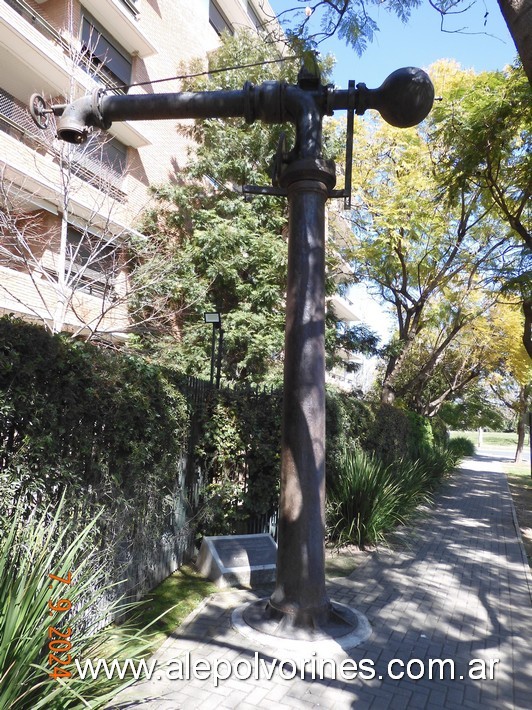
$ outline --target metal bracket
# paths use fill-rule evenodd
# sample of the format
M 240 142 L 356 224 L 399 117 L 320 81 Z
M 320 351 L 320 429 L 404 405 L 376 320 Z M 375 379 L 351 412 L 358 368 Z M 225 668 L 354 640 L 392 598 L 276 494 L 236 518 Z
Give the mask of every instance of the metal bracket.
M 276 152 L 273 158 L 272 175 L 272 187 L 268 186 L 245 185 L 241 188 L 245 196 L 260 195 L 268 195 L 285 197 L 289 194 L 285 188 L 280 187 L 280 181 L 283 164 L 286 160 L 286 135 L 281 131 Z
M 282 197 L 288 197 L 288 192 L 286 188 L 265 186 L 249 185 L 245 185 L 241 188 L 245 196 L 268 195 Z
M 344 210 L 351 210 L 352 165 L 353 147 L 354 116 L 356 108 L 357 89 L 354 81 L 350 80 L 348 86 L 347 107 L 346 151 L 345 162 L 345 185 L 343 190 L 332 190 L 328 193 L 330 198 L 344 198 Z M 279 181 L 285 157 L 285 134 L 281 133 L 276 153 L 273 160 L 272 179 L 272 186 L 243 185 L 242 191 L 245 196 L 267 195 L 287 197 L 287 189 L 279 187 Z
M 330 194 L 331 197 L 344 197 L 344 210 L 351 210 L 352 169 L 353 143 L 354 121 L 354 117 L 356 105 L 356 99 L 357 91 L 354 80 L 350 80 L 348 84 L 347 119 L 346 136 L 345 178 L 345 185 L 343 190 L 333 190 Z

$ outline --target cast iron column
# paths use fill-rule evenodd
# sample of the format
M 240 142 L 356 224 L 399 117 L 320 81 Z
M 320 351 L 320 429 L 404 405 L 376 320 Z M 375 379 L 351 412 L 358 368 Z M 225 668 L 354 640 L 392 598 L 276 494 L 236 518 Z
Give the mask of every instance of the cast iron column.
M 32 114 L 39 128 L 46 128 L 49 112 L 60 117 L 57 136 L 74 144 L 86 141 L 91 127 L 108 129 L 114 120 L 226 117 L 241 116 L 249 123 L 260 120 L 273 125 L 291 121 L 296 127 L 296 145 L 286 157 L 280 150 L 280 164 L 289 164 L 279 177 L 281 186 L 287 189 L 289 204 L 289 255 L 286 318 L 280 514 L 276 589 L 269 600 L 248 607 L 246 619 L 251 626 L 275 621 L 278 627 L 329 628 L 338 615 L 326 595 L 324 564 L 325 500 L 325 351 L 324 344 L 325 290 L 325 203 L 335 183 L 334 163 L 321 159 L 322 119 L 336 110 L 347 109 L 361 115 L 369 108 L 377 109 L 392 126 L 403 127 L 414 126 L 429 114 L 434 98 L 434 88 L 425 72 L 409 66 L 392 73 L 379 88 L 373 90 L 360 83 L 355 93 L 321 86 L 319 78 L 301 71 L 297 87 L 281 82 L 264 82 L 259 88 L 247 83 L 243 90 L 152 95 L 108 96 L 100 90 L 69 105 L 47 108 L 42 97 L 34 95 L 30 101 Z
M 271 615 L 283 618 L 285 623 L 312 627 L 326 620 L 330 606 L 325 587 L 324 553 L 325 511 L 325 241 L 325 202 L 335 182 L 334 163 L 315 159 L 303 159 L 291 163 L 281 181 L 288 188 L 289 211 L 289 242 L 286 315 L 280 511 L 276 588 L 269 602 Z

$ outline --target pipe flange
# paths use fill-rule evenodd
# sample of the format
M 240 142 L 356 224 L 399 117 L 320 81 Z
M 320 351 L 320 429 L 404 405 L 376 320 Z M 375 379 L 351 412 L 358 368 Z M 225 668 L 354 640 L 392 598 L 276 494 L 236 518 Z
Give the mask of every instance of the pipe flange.
M 268 124 L 277 124 L 285 122 L 286 118 L 286 104 L 285 95 L 287 86 L 285 82 L 271 81 L 267 81 L 262 83 L 259 87 L 255 87 L 252 96 L 252 110 L 254 120 L 259 119 Z
M 326 160 L 315 158 L 296 159 L 286 167 L 282 174 L 280 185 L 283 187 L 287 187 L 295 182 L 302 181 L 309 181 L 320 182 L 324 184 L 329 192 L 333 189 L 336 182 L 336 168 L 333 160 Z
M 326 93 L 325 114 L 331 117 L 334 113 L 334 105 L 333 101 L 335 96 L 335 88 L 333 84 L 329 84 L 325 87 Z
M 244 97 L 244 116 L 246 123 L 251 124 L 255 122 L 256 116 L 255 117 L 254 102 L 255 100 L 254 95 L 255 87 L 253 83 L 249 81 L 246 81 L 243 87 Z
M 90 115 L 93 119 L 94 123 L 93 124 L 94 126 L 107 131 L 111 126 L 112 122 L 108 120 L 105 120 L 102 112 L 102 108 L 101 104 L 106 92 L 104 89 L 98 88 L 91 93 L 91 100 Z

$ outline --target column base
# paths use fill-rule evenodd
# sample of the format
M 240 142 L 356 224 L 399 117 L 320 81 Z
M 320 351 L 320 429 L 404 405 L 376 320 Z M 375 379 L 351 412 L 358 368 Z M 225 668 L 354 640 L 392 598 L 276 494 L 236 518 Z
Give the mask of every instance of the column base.
M 321 609 L 316 611 L 296 609 L 282 611 L 272 606 L 270 599 L 262 599 L 245 606 L 242 610 L 241 615 L 243 623 L 260 634 L 270 637 L 273 643 L 277 639 L 310 642 L 333 640 L 339 641 L 344 637 L 350 637 L 354 634 L 360 633 L 367 638 L 370 632 L 369 625 L 363 616 L 346 606 L 335 602 L 329 602 L 328 607 L 325 611 Z

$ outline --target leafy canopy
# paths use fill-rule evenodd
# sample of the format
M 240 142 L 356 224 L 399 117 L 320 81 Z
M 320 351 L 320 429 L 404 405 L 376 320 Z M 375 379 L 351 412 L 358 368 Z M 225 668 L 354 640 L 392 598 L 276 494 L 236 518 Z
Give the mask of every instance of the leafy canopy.
M 261 121 L 248 126 L 242 118 L 201 120 L 178 128 L 195 142 L 188 166 L 170 182 L 154 189 L 155 205 L 145 216 L 141 228 L 148 238 L 137 237 L 134 246 L 138 254 L 132 280 L 141 282 L 140 299 L 134 306 L 146 319 L 150 309 L 165 310 L 166 316 L 158 333 L 142 337 L 142 344 L 161 360 L 195 375 L 208 376 L 211 359 L 211 330 L 203 323 L 203 311 L 219 311 L 222 315 L 224 346 L 222 365 L 223 376 L 230 380 L 258 382 L 280 380 L 284 337 L 284 320 L 287 254 L 287 224 L 286 201 L 272 196 L 259 196 L 247 203 L 240 190 L 243 184 L 271 185 L 270 166 L 282 133 L 289 147 L 295 142 L 293 125 L 265 126 Z M 300 63 L 281 61 L 277 48 L 265 42 L 258 42 L 256 34 L 241 32 L 234 36 L 223 36 L 220 48 L 209 57 L 210 75 L 188 79 L 182 88 L 191 91 L 241 89 L 247 80 L 255 84 L 275 80 L 296 83 Z M 336 322 L 329 322 L 327 343 L 331 352 L 343 345 L 336 336 Z M 164 278 L 152 284 L 149 274 L 156 262 Z M 333 152 L 337 149 L 334 131 L 325 130 Z M 328 258 L 331 272 L 336 268 L 331 253 Z M 331 63 L 325 61 L 322 69 L 325 76 Z M 225 67 L 237 67 L 228 71 L 216 72 Z M 336 290 L 332 279 L 328 290 Z

